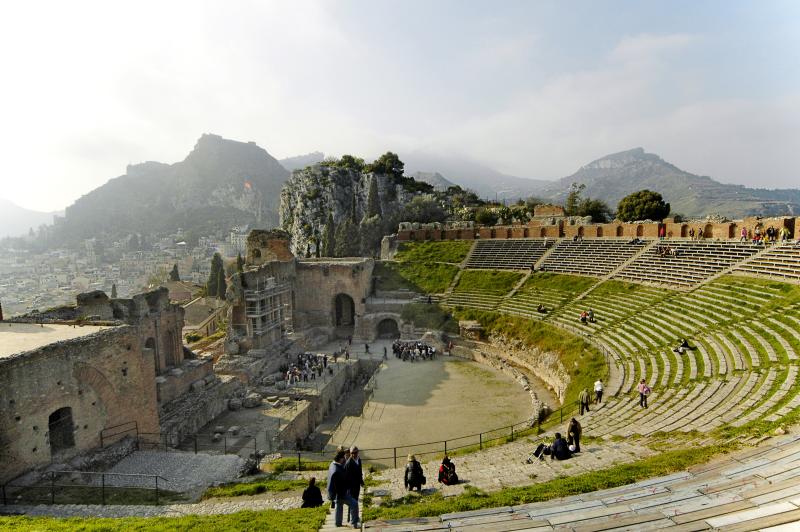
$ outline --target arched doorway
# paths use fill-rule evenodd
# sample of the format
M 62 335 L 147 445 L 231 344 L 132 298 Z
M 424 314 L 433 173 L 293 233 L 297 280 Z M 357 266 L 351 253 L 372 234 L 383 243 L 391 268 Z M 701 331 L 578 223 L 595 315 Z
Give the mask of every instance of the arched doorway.
M 336 328 L 337 336 L 344 337 L 352 335 L 354 329 L 355 319 L 355 307 L 353 299 L 348 294 L 337 294 L 334 301 L 334 324 Z
M 616 236 L 618 237 L 622 237 L 624 232 L 624 230 L 622 226 L 617 226 L 616 229 Z
M 397 321 L 391 318 L 385 318 L 378 323 L 377 328 L 377 334 L 378 338 L 385 339 L 395 339 L 400 337 L 399 327 Z
M 156 343 L 154 338 L 151 337 L 146 340 L 144 347 L 152 351 L 152 355 L 154 362 L 154 371 L 157 377 L 160 370 L 158 361 L 158 357 L 156 351 Z
M 644 227 L 642 224 L 638 224 L 636 230 L 636 236 L 638 237 L 642 237 L 644 233 Z
M 71 448 L 75 446 L 74 435 L 74 425 L 72 415 L 72 411 L 70 407 L 63 407 L 50 414 L 48 421 L 48 430 L 50 445 L 51 455 L 54 455 L 64 450 Z

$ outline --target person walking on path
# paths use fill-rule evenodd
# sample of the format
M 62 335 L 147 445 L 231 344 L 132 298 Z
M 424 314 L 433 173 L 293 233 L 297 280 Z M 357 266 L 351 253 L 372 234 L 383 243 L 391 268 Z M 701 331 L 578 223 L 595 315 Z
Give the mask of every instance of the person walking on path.
M 650 395 L 651 391 L 650 387 L 646 384 L 645 379 L 641 379 L 641 380 L 637 387 L 640 395 L 640 401 L 639 403 L 641 407 L 646 408 L 648 407 L 647 400 L 648 396 Z
M 599 404 L 602 403 L 602 398 L 604 389 L 602 381 L 599 378 L 594 384 L 595 399 L 595 403 Z
M 589 406 L 590 396 L 587 388 L 584 388 L 580 393 L 578 398 L 580 403 L 580 415 L 582 415 L 586 412 L 590 412 Z
M 580 437 L 582 432 L 582 428 L 580 423 L 573 417 L 570 421 L 567 428 L 567 439 L 568 445 L 574 445 L 573 452 L 577 453 L 581 452 L 580 449 Z
M 348 485 L 349 493 L 356 502 L 356 517 L 358 514 L 358 510 L 357 506 L 361 489 L 364 485 L 362 463 L 359 454 L 359 448 L 353 445 L 350 449 L 350 455 L 345 464 L 344 468 L 346 481 Z M 350 517 L 352 517 L 352 508 L 350 508 Z
M 337 527 L 341 527 L 343 519 L 343 508 L 345 504 L 348 505 L 351 518 L 350 523 L 354 528 L 358 528 L 359 522 L 358 509 L 358 505 L 349 492 L 344 468 L 345 460 L 345 452 L 337 452 L 336 456 L 333 462 L 329 467 L 328 478 L 328 491 L 329 499 L 335 501 L 335 523 Z

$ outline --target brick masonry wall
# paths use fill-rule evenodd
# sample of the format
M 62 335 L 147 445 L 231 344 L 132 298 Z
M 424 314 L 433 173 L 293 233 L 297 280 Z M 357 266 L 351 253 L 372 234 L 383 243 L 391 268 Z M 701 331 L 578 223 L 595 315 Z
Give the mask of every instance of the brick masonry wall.
M 50 344 L 39 349 L 0 359 L 0 481 L 6 481 L 32 468 L 67 458 L 100 445 L 100 432 L 105 428 L 135 420 L 141 432 L 158 432 L 158 406 L 156 400 L 154 360 L 149 351 L 144 349 L 134 327 L 121 326 L 72 340 Z M 55 456 L 51 455 L 48 417 L 62 407 L 71 407 L 75 445 Z

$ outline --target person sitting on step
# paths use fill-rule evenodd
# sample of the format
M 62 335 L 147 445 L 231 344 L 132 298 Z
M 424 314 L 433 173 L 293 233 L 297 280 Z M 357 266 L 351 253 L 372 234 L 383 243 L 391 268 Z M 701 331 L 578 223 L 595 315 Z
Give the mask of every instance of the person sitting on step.
M 447 455 L 445 455 L 439 468 L 438 481 L 445 485 L 453 485 L 458 483 L 458 477 L 456 473 L 456 469 L 454 464 Z

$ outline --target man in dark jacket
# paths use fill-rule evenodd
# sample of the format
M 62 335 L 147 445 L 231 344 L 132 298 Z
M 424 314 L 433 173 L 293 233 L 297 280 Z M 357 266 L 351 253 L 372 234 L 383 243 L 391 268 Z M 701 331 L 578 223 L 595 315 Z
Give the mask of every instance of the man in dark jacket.
M 329 498 L 335 498 L 336 505 L 335 514 L 335 523 L 337 527 L 342 526 L 343 514 L 343 507 L 346 503 L 349 508 L 349 512 L 351 517 L 350 522 L 355 529 L 358 525 L 359 521 L 357 501 L 353 499 L 349 492 L 344 468 L 345 456 L 345 452 L 338 452 L 333 463 L 329 466 L 328 481 L 328 488 Z
M 345 476 L 350 494 L 356 502 L 359 500 L 360 489 L 364 484 L 362 467 L 362 463 L 359 455 L 359 451 L 358 447 L 354 446 L 350 448 L 350 456 L 345 463 Z
M 302 508 L 312 508 L 321 506 L 323 503 L 322 495 L 318 486 L 316 486 L 316 478 L 311 476 L 308 487 L 304 491 L 302 495 Z
M 555 433 L 555 440 L 551 446 L 551 460 L 565 460 L 571 458 L 572 454 L 570 450 L 566 441 L 562 438 L 560 433 Z

